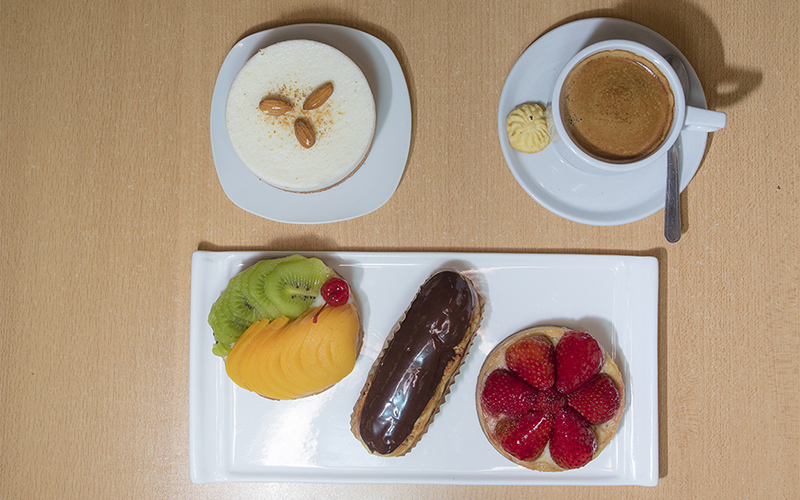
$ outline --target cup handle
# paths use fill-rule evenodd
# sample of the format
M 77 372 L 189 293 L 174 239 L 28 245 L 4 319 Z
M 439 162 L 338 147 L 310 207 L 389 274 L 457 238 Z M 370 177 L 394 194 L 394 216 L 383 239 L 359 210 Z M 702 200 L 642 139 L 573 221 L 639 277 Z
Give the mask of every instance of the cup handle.
M 723 128 L 726 124 L 726 114 L 722 112 L 714 111 L 688 106 L 687 106 L 683 130 L 699 131 L 704 132 L 713 132 Z

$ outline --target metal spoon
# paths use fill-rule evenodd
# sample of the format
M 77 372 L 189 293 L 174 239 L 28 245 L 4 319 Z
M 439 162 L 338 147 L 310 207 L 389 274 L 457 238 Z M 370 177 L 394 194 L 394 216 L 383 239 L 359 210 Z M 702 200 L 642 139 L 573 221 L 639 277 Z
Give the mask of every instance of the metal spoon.
M 664 231 L 665 237 L 669 242 L 674 243 L 680 239 L 681 235 L 680 190 L 680 163 L 681 139 L 680 135 L 668 151 L 667 158 L 667 174 L 665 208 L 665 220 Z M 675 56 L 668 56 L 666 59 L 674 68 L 681 82 L 685 94 L 688 92 L 689 85 L 687 72 L 681 60 Z

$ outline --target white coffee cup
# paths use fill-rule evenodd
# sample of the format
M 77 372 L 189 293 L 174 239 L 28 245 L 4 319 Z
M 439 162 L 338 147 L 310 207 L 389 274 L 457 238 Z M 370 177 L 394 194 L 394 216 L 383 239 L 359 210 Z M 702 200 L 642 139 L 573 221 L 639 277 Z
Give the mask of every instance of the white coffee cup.
M 551 104 L 547 115 L 548 123 L 553 145 L 558 153 L 568 162 L 578 168 L 590 173 L 611 175 L 640 168 L 662 158 L 679 137 L 682 131 L 688 129 L 707 132 L 717 131 L 726 125 L 726 114 L 719 112 L 687 106 L 683 87 L 676 72 L 666 59 L 654 50 L 642 44 L 626 40 L 607 40 L 586 47 L 569 60 L 557 78 L 552 95 Z M 588 153 L 576 143 L 567 131 L 561 109 L 561 94 L 566 80 L 570 73 L 580 62 L 596 53 L 614 50 L 627 51 L 646 59 L 660 71 L 666 79 L 674 100 L 672 121 L 665 138 L 656 149 L 644 158 L 628 161 L 618 161 L 603 159 Z

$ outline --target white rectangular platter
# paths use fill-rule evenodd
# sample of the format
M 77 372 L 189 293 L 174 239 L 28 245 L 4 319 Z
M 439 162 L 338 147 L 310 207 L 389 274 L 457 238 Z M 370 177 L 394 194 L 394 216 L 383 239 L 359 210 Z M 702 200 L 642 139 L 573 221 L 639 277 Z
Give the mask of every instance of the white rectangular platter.
M 654 486 L 658 483 L 658 382 L 657 377 L 658 261 L 651 257 L 580 255 L 469 253 L 302 253 L 320 258 L 349 281 L 360 308 L 365 333 L 364 344 L 353 372 L 337 385 L 322 394 L 294 401 L 271 401 L 241 389 L 226 377 L 223 360 L 211 354 L 212 332 L 206 320 L 210 307 L 232 277 L 260 259 L 287 255 L 293 252 L 197 252 L 192 257 L 190 339 L 190 477 L 196 483 L 234 481 L 259 482 L 572 485 L 631 485 Z M 559 325 L 591 332 L 615 360 L 626 382 L 626 407 L 616 436 L 597 458 L 581 469 L 557 473 L 542 473 L 517 466 L 500 455 L 485 438 L 477 418 L 475 391 L 478 373 L 487 354 L 504 338 L 522 329 L 539 325 Z M 402 458 L 383 458 L 370 455 L 350 431 L 350 414 L 371 366 L 381 350 L 386 337 L 428 276 L 441 268 L 457 269 L 472 279 L 486 303 L 480 330 L 443 406 L 419 444 Z

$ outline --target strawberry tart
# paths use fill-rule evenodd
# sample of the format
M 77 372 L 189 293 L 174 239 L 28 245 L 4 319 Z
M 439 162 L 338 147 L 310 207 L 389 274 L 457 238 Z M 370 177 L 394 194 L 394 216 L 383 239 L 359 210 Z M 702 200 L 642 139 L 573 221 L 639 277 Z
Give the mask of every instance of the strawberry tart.
M 506 458 L 526 468 L 547 472 L 555 472 L 583 467 L 597 456 L 608 445 L 615 433 L 624 409 L 625 395 L 623 379 L 618 367 L 593 336 L 586 332 L 555 326 L 547 326 L 527 329 L 512 335 L 496 346 L 486 359 L 480 373 L 476 391 L 478 415 L 483 431 L 493 446 Z

